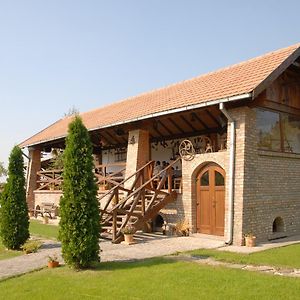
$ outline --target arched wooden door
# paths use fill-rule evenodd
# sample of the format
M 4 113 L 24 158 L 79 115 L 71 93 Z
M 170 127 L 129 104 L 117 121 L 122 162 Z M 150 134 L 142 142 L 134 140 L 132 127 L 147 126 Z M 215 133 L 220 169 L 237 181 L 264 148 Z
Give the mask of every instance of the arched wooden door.
M 221 168 L 215 165 L 209 165 L 200 171 L 197 177 L 197 232 L 208 234 L 224 236 L 225 200 L 225 171 Z

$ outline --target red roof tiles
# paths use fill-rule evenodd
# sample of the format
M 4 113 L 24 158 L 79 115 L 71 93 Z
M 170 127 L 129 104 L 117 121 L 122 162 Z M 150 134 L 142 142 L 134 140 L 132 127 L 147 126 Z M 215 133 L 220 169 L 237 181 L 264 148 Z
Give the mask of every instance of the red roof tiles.
M 295 51 L 300 48 L 300 43 L 292 46 L 268 53 L 250 60 L 237 64 L 184 81 L 120 101 L 104 107 L 80 114 L 84 123 L 88 129 L 92 129 L 106 127 L 119 122 L 124 122 L 143 117 L 153 114 L 197 104 L 244 94 L 254 92 L 256 95 L 256 90 L 260 93 L 264 81 L 272 77 L 276 71 L 285 71 L 279 68 L 288 62 L 290 64 L 299 55 L 298 50 L 295 56 Z M 20 147 L 28 146 L 59 138 L 66 136 L 68 127 L 71 117 L 67 117 L 60 120 L 23 142 Z

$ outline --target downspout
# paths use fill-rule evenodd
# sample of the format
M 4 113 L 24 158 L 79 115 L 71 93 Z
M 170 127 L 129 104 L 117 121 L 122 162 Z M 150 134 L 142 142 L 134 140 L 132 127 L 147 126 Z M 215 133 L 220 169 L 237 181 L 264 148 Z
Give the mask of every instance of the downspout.
M 234 202 L 234 187 L 235 165 L 235 122 L 230 115 L 224 106 L 224 103 L 220 103 L 219 108 L 221 111 L 226 117 L 230 126 L 230 142 L 229 149 L 230 153 L 229 164 L 229 178 L 228 205 L 228 238 L 225 243 L 228 244 L 232 244 L 233 240 L 233 224 Z

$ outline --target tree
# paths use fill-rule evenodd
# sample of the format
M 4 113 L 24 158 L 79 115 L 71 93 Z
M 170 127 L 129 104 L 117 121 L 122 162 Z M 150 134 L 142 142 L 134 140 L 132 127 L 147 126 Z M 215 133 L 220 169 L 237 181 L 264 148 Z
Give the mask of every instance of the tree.
M 0 178 L 2 176 L 6 176 L 7 175 L 7 171 L 3 165 L 3 162 L 0 162 Z
M 29 237 L 29 226 L 28 209 L 26 201 L 24 166 L 23 158 L 21 149 L 16 145 L 12 150 L 9 158 L 8 175 L 7 183 L 5 185 L 3 193 L 1 194 L 0 225 L 0 233 L 3 245 L 4 245 L 9 249 L 19 249 L 26 241 Z
M 97 187 L 93 169 L 92 146 L 89 135 L 79 116 L 76 116 L 73 122 L 70 123 L 66 140 L 66 147 L 63 156 L 64 169 L 63 172 L 63 195 L 60 201 L 60 214 L 61 218 L 60 223 L 59 239 L 61 240 L 63 257 L 66 263 L 71 266 L 77 268 L 84 268 L 90 266 L 93 261 L 99 261 L 99 243 L 100 227 L 99 204 L 97 198 Z

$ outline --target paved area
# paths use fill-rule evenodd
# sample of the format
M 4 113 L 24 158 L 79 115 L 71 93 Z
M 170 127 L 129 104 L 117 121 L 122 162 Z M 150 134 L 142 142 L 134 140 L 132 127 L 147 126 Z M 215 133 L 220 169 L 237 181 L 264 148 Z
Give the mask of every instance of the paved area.
M 248 253 L 296 243 L 300 241 L 300 236 L 291 238 L 283 239 L 269 243 L 259 245 L 254 248 L 231 246 L 225 246 L 223 239 L 200 234 L 194 234 L 188 237 L 169 237 L 157 234 L 148 234 L 144 233 L 135 235 L 136 244 L 131 245 L 127 245 L 123 243 L 119 244 L 113 244 L 108 240 L 101 240 L 101 261 L 130 261 L 160 256 L 170 255 L 175 253 L 203 248 L 210 249 L 217 249 L 231 251 Z M 63 263 L 61 256 L 61 248 L 60 243 L 49 240 L 44 240 L 44 244 L 38 252 L 9 259 L 0 261 L 0 279 L 6 278 L 27 273 L 34 270 L 46 267 L 49 255 L 55 255 L 59 257 L 59 261 Z M 273 274 L 299 277 L 300 270 L 280 270 L 270 267 L 259 267 L 231 264 L 214 261 L 211 259 L 204 259 L 191 257 L 187 259 L 203 263 L 214 265 L 223 265 L 229 267 L 233 267 L 250 270 L 273 273 Z M 184 255 L 180 255 L 177 257 L 184 257 Z
M 33 253 L 12 258 L 4 260 L 0 260 L 0 279 L 2 279 L 30 272 L 37 269 L 40 269 L 46 266 L 48 261 L 48 256 L 57 255 L 60 261 L 63 262 L 60 255 L 61 251 L 60 244 L 56 242 L 49 240 L 44 240 L 44 244 L 37 253 Z
M 130 261 L 158 256 L 169 255 L 174 253 L 177 251 L 184 251 L 202 248 L 216 248 L 223 245 L 223 241 L 204 238 L 195 236 L 187 237 L 167 237 L 162 235 L 152 234 L 138 234 L 134 236 L 137 242 L 135 245 L 113 244 L 108 240 L 101 240 L 101 261 Z M 58 256 L 60 263 L 64 263 L 61 256 L 61 248 L 60 243 L 49 240 L 45 240 L 43 245 L 38 252 L 9 259 L 0 261 L 0 280 L 6 278 L 27 273 L 39 269 L 46 267 L 49 255 L 53 256 L 54 255 Z
M 142 233 L 144 234 L 136 234 L 134 239 L 138 242 L 133 245 L 117 244 L 113 244 L 109 241 L 102 241 L 100 245 L 102 250 L 101 257 L 101 261 L 121 261 L 142 259 L 159 256 L 169 255 L 178 252 L 187 251 L 202 248 L 210 249 L 211 248 L 217 248 L 223 246 L 224 242 L 221 240 L 204 237 L 200 235 L 192 235 L 188 237 L 168 237 L 163 235 Z
M 241 253 L 252 253 L 266 250 L 270 249 L 289 245 L 297 243 L 300 243 L 300 235 L 296 235 L 294 236 L 285 238 L 281 238 L 276 240 L 269 241 L 267 242 L 258 244 L 256 247 L 234 246 L 235 245 L 226 246 L 218 248 L 218 250 L 223 251 L 227 251 Z

